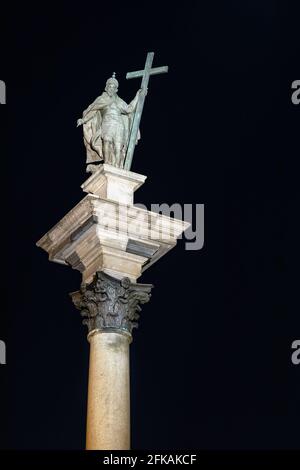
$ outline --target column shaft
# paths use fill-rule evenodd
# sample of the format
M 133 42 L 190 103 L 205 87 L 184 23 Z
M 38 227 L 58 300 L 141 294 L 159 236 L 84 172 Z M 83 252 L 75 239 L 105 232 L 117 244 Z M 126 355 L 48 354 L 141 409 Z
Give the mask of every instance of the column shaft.
M 130 403 L 129 346 L 132 335 L 115 332 L 105 332 L 96 330 L 89 333 L 90 351 L 89 378 L 88 389 L 87 423 L 86 450 L 126 450 L 130 449 Z

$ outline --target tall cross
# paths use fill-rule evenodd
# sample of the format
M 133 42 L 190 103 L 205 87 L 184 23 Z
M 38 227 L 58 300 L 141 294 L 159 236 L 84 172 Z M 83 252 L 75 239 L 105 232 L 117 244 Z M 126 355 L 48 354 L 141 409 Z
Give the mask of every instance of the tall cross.
M 142 93 L 139 97 L 131 128 L 128 146 L 125 160 L 124 169 L 130 170 L 131 166 L 139 128 L 142 113 L 145 99 L 145 95 Z M 168 66 L 165 66 L 152 68 L 151 69 L 154 55 L 154 52 L 149 52 L 147 56 L 144 70 L 134 71 L 136 72 L 128 72 L 126 75 L 126 79 L 142 77 L 141 89 L 147 90 L 150 75 L 154 75 L 168 72 Z

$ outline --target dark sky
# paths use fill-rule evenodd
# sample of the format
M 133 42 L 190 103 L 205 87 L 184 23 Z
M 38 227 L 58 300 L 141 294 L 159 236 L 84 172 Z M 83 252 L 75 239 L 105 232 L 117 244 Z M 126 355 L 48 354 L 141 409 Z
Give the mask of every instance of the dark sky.
M 136 201 L 149 206 L 153 203 L 205 203 L 205 244 L 201 251 L 186 251 L 184 240 L 138 280 L 155 284 L 151 302 L 143 308 L 139 329 L 135 331 L 131 351 L 132 448 L 137 449 L 226 449 L 299 448 L 300 368 L 291 364 L 291 342 L 300 338 L 299 293 L 299 238 L 297 233 L 299 212 L 299 128 L 300 108 L 291 103 L 291 82 L 300 78 L 298 13 L 281 1 L 235 1 L 191 2 L 179 6 L 162 2 L 119 6 L 113 2 L 60 2 L 59 6 L 14 5 L 1 20 L 1 78 L 7 84 L 7 105 L 1 106 L 2 206 L 2 299 L 0 337 L 7 345 L 7 366 L 0 366 L 1 394 L 0 448 L 16 449 L 84 449 L 88 362 L 88 346 L 85 328 L 68 295 L 80 286 L 80 272 L 47 261 L 47 254 L 35 246 L 36 241 L 56 223 L 84 196 L 79 186 L 86 178 L 82 131 L 75 126 L 83 110 L 102 92 L 106 79 L 115 71 L 120 82 L 119 95 L 130 102 L 139 86 L 139 80 L 125 81 L 126 72 L 143 68 L 147 51 L 155 51 L 154 66 L 169 65 L 169 73 L 151 78 L 141 125 L 142 138 L 135 152 L 132 170 L 149 176 L 143 187 L 136 194 Z

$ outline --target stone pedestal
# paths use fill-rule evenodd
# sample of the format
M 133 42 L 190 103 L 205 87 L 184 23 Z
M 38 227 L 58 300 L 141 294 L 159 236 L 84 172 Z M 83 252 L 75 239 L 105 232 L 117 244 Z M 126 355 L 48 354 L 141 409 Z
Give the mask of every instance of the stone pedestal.
M 83 183 L 82 188 L 88 194 L 59 222 L 38 241 L 37 245 L 48 252 L 50 260 L 74 268 L 82 273 L 81 290 L 70 294 L 75 305 L 80 311 L 88 330 L 88 337 L 90 344 L 90 361 L 87 420 L 87 449 L 130 449 L 129 346 L 132 330 L 136 327 L 141 309 L 140 305 L 148 302 L 152 285 L 135 283 L 144 271 L 176 245 L 177 239 L 189 225 L 188 223 L 133 206 L 134 193 L 143 183 L 147 177 L 132 172 L 104 164 Z
M 98 196 L 102 198 L 126 204 L 133 205 L 134 192 L 145 182 L 146 176 L 118 168 L 108 164 L 104 164 L 99 167 L 99 169 L 90 176 L 81 186 L 84 192 L 90 193 Z

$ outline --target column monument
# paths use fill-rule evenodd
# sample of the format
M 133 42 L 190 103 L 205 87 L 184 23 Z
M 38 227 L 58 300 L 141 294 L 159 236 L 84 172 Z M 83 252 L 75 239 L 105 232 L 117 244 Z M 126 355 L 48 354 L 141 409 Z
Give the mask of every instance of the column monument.
M 130 171 L 134 150 L 140 136 L 139 127 L 150 75 L 167 72 L 167 67 L 151 68 L 154 53 L 148 53 L 144 70 L 128 73 L 126 78 L 142 77 L 142 85 L 132 102 L 128 104 L 118 96 L 118 82 L 114 74 L 106 83 L 105 91 L 85 110 L 76 125 L 83 125 L 84 142 L 87 153 L 87 171 L 92 175 L 80 186 L 87 195 L 36 243 L 47 252 L 50 260 L 74 268 L 82 273 L 82 281 L 79 290 L 70 294 L 75 307 L 80 310 L 83 322 L 87 327 L 90 352 L 87 416 L 86 449 L 99 450 L 130 450 L 130 423 L 129 346 L 132 340 L 132 330 L 137 327 L 141 306 L 149 301 L 153 285 L 136 282 L 143 272 L 176 245 L 177 239 L 190 224 L 183 221 L 146 210 L 134 205 L 134 192 L 145 182 L 146 176 Z

